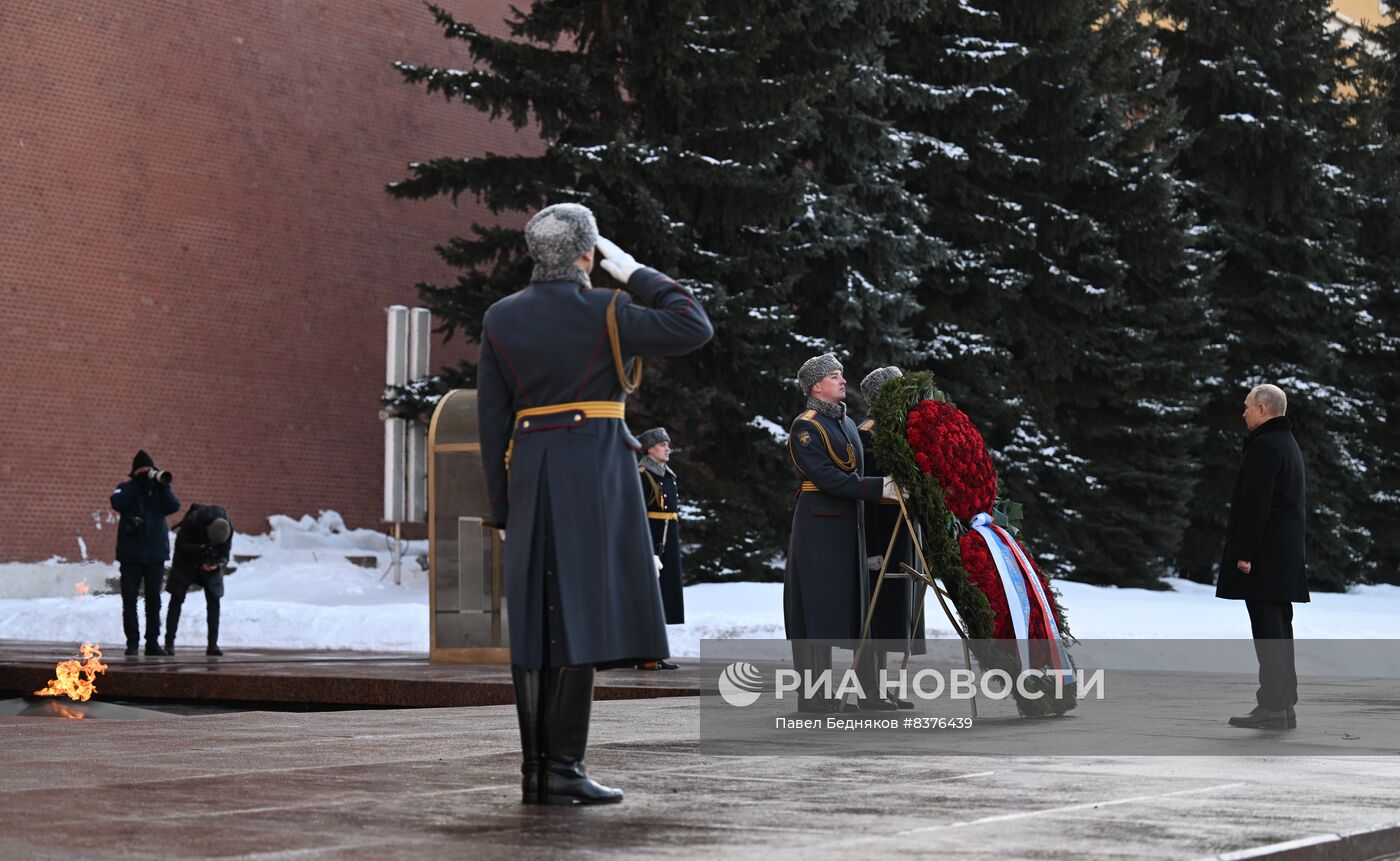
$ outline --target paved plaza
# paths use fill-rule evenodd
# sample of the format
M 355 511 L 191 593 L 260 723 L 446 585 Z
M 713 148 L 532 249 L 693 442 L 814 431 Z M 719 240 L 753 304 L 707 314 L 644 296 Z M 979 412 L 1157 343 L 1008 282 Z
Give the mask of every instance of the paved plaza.
M 1399 849 L 1400 791 L 1395 757 L 1084 757 L 892 756 L 712 757 L 700 753 L 698 697 L 671 697 L 597 703 L 589 765 L 594 776 L 627 791 L 623 805 L 605 808 L 537 808 L 518 804 L 518 739 L 513 706 L 302 712 L 237 711 L 186 715 L 120 709 L 115 703 L 82 720 L 14 715 L 27 701 L 14 699 L 0 722 L 0 858 L 113 858 L 371 859 L 613 857 L 809 859 L 831 857 L 1190 859 L 1247 851 L 1231 857 L 1374 858 Z

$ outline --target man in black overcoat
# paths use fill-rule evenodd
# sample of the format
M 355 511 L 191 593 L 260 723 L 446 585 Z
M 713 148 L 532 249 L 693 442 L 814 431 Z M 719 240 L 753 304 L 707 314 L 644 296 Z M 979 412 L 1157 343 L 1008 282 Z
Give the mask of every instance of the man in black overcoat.
M 1292 603 L 1310 601 L 1305 565 L 1306 479 L 1302 454 L 1286 417 L 1287 397 L 1276 385 L 1257 385 L 1245 399 L 1243 417 L 1249 431 L 1234 484 L 1217 589 L 1217 598 L 1245 600 L 1260 668 L 1256 707 L 1249 714 L 1230 718 L 1230 725 L 1249 728 L 1279 729 L 1296 727 L 1297 678 L 1294 665 Z
M 671 625 L 684 623 L 681 541 L 679 531 L 679 505 L 677 476 L 669 464 L 672 451 L 671 437 L 663 426 L 646 430 L 638 437 L 644 453 L 639 460 L 638 470 L 645 501 L 654 554 L 658 562 L 658 575 L 666 623 Z M 677 665 L 661 659 L 640 663 L 638 668 L 650 670 L 676 669 Z
M 911 625 L 914 615 L 916 590 L 912 580 L 902 573 L 901 562 L 918 571 L 919 565 L 907 527 L 900 526 L 897 537 L 894 530 L 899 526 L 900 510 L 897 499 L 885 498 L 878 504 L 864 506 L 868 577 L 871 598 L 875 603 L 869 639 L 877 641 L 908 643 L 911 654 L 924 654 L 926 650 L 924 620 L 920 613 L 917 626 Z M 883 478 L 886 474 L 877 461 L 874 451 L 875 419 L 870 414 L 857 428 L 864 454 L 864 476 Z M 871 371 L 861 382 L 861 392 L 869 410 L 884 383 L 903 375 L 899 367 L 889 366 Z M 876 649 L 874 655 L 876 673 L 886 668 L 888 649 Z M 886 577 L 876 597 L 875 590 L 881 565 L 886 565 Z M 895 698 L 894 702 L 901 708 L 913 708 L 912 702 Z M 894 535 L 893 549 L 887 560 L 885 554 Z
M 624 403 L 639 356 L 680 356 L 703 346 L 714 334 L 709 318 L 691 292 L 660 272 L 643 266 L 598 233 L 592 212 L 576 203 L 542 208 L 526 225 L 525 238 L 534 266 L 530 285 L 490 306 L 483 320 L 478 367 L 479 434 L 492 518 L 505 532 L 504 565 L 511 658 L 523 747 L 523 799 L 525 803 L 611 803 L 623 795 L 589 779 L 584 764 L 595 668 L 670 656 L 636 459 L 640 445 L 626 428 Z M 600 251 L 602 268 L 632 292 L 591 288 L 589 274 Z
M 803 678 L 804 695 L 799 698 L 799 711 L 835 711 L 840 703 L 830 698 L 806 698 L 806 681 L 831 669 L 831 643 L 838 640 L 850 648 L 859 640 L 869 597 L 864 506 L 878 503 L 891 486 L 888 479 L 865 477 L 861 437 L 845 410 L 846 382 L 836 355 L 829 353 L 809 359 L 798 372 L 798 385 L 807 397 L 806 408 L 792 423 L 787 446 L 800 483 L 796 499 L 784 583 L 785 634 L 792 643 L 795 668 Z M 873 674 L 864 666 L 859 671 L 867 697 L 873 695 Z

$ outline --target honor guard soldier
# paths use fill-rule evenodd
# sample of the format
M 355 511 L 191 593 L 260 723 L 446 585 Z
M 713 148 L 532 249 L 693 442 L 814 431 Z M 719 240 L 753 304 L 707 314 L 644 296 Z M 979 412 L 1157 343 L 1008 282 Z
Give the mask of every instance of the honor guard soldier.
M 846 382 L 836 355 L 829 353 L 805 361 L 798 373 L 798 386 L 807 397 L 806 409 L 792 423 L 787 446 L 801 484 L 796 500 L 784 584 L 784 613 L 787 638 L 793 642 L 794 663 L 799 673 L 809 673 L 812 680 L 831 668 L 830 641 L 843 641 L 851 647 L 859 639 L 869 592 L 864 530 L 864 504 L 877 504 L 887 491 L 888 480 L 864 477 L 863 449 L 856 426 L 845 413 Z M 799 711 L 835 711 L 840 704 L 830 699 L 808 699 L 805 694 L 807 678 L 803 678 L 804 695 L 799 699 Z
M 684 624 L 684 607 L 679 526 L 677 476 L 668 464 L 673 451 L 669 434 L 663 426 L 644 431 L 639 438 L 644 453 L 638 467 L 651 535 L 653 552 L 656 558 L 665 620 L 668 624 Z M 660 659 L 639 664 L 638 668 L 647 670 L 676 669 L 676 664 Z
M 641 265 L 598 233 L 593 213 L 576 203 L 543 208 L 526 223 L 525 238 L 534 267 L 530 285 L 490 306 L 483 321 L 478 368 L 479 437 L 493 520 L 505 531 L 504 564 L 512 670 L 522 742 L 523 803 L 609 803 L 622 801 L 622 793 L 591 781 L 584 766 L 595 669 L 669 656 L 661 596 L 653 563 L 643 497 L 636 473 L 639 444 L 624 424 L 624 398 L 640 384 L 640 356 L 683 356 L 708 342 L 714 333 L 707 315 L 689 291 L 664 274 Z M 591 288 L 589 274 L 600 251 L 602 268 L 631 291 Z
M 925 654 L 923 614 L 910 636 L 915 607 L 913 582 L 902 573 L 901 562 L 918 571 L 919 564 L 907 529 L 902 527 L 887 560 L 884 555 L 900 519 L 898 500 L 886 497 L 877 505 L 865 506 L 865 526 L 868 557 L 867 565 L 871 599 L 875 601 L 869 636 L 869 640 L 909 642 L 910 654 Z M 875 420 L 869 413 L 858 429 L 864 453 L 864 475 L 883 478 L 886 474 L 877 461 L 874 451 Z M 903 375 L 899 367 L 889 366 L 871 372 L 861 381 L 860 388 L 868 409 L 873 409 L 874 400 L 884 383 Z M 874 653 L 876 671 L 885 669 L 888 651 L 877 648 Z M 886 576 L 877 599 L 874 592 L 882 563 L 886 565 Z M 913 703 L 906 700 L 892 699 L 898 707 L 913 709 Z

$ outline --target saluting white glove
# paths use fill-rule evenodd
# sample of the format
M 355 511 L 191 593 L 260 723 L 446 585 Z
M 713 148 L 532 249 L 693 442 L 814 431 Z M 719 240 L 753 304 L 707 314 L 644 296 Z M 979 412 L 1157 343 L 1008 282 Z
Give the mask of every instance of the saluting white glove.
M 892 477 L 886 475 L 883 480 L 882 494 L 882 498 L 886 499 L 895 500 L 899 498 L 898 494 L 902 494 L 903 498 L 908 500 L 909 496 L 908 491 L 898 488 Z
M 626 284 L 634 273 L 643 266 L 633 257 L 611 241 L 599 235 L 596 246 L 603 256 L 599 265 L 609 274 L 621 283 Z
M 663 568 L 663 562 L 660 556 L 654 554 L 653 559 L 658 577 L 661 575 Z

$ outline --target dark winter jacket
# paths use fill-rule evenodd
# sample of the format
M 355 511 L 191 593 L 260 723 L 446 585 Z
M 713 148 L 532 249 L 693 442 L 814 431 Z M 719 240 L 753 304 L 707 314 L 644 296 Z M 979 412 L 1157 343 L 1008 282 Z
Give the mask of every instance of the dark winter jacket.
M 864 451 L 855 425 L 848 416 L 838 420 L 810 409 L 801 414 L 792 424 L 787 445 L 801 484 L 796 498 L 784 585 L 785 634 L 789 640 L 857 640 L 860 636 L 869 594 L 869 577 L 866 565 L 864 506 L 880 502 L 883 479 L 863 477 Z
M 184 517 L 176 527 L 176 538 L 170 578 L 170 591 L 187 589 L 190 582 L 197 583 L 221 596 L 223 571 L 228 562 L 232 543 L 232 528 L 227 539 L 219 544 L 211 543 L 207 533 L 209 523 L 220 518 L 231 521 L 223 508 L 211 505 L 192 504 Z M 215 566 L 213 571 L 203 570 L 205 564 Z
M 180 504 L 169 485 L 156 482 L 142 476 L 120 483 L 111 496 L 111 507 L 120 514 L 117 532 L 116 558 L 118 562 L 140 563 L 163 562 L 171 557 L 166 517 L 179 511 Z
M 484 318 L 478 367 L 478 416 L 483 465 L 493 518 L 506 526 L 504 563 L 512 664 L 526 667 L 597 664 L 664 658 L 670 655 L 636 458 L 639 445 L 621 418 L 624 398 L 611 353 L 605 316 L 616 291 L 588 289 L 572 282 L 538 282 L 491 305 Z M 680 356 L 704 345 L 714 334 L 709 318 L 690 292 L 662 273 L 643 267 L 627 283 L 646 305 L 618 295 L 616 320 L 622 358 L 629 369 L 634 356 Z
M 1265 422 L 1250 433 L 1245 442 L 1243 458 L 1235 479 L 1217 589 L 1217 598 L 1304 602 L 1310 601 L 1305 567 L 1306 479 L 1302 454 L 1286 417 L 1280 416 Z M 1249 575 L 1237 570 L 1238 560 L 1252 563 Z

